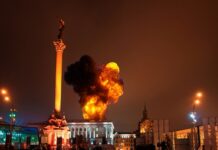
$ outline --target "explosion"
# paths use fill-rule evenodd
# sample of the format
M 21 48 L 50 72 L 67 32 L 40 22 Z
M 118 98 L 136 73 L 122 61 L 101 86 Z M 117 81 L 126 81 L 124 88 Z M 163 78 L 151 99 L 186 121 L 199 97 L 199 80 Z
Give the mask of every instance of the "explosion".
M 104 117 L 105 112 L 107 108 L 107 104 L 102 102 L 97 95 L 93 96 L 87 96 L 86 98 L 86 102 L 82 109 L 83 113 L 83 118 L 87 120 L 102 120 Z
M 73 86 L 74 90 L 80 97 L 79 103 L 81 104 L 83 114 L 83 118 L 87 120 L 101 121 L 101 120 L 105 119 L 105 115 L 108 105 L 113 103 L 117 103 L 120 97 L 123 93 L 123 83 L 119 75 L 120 70 L 118 65 L 114 61 L 107 64 L 97 68 L 95 63 L 91 57 L 87 55 L 83 55 L 79 61 L 75 63 L 70 65 L 65 73 L 65 80 L 68 84 Z
M 116 103 L 121 95 L 123 94 L 123 87 L 121 83 L 120 85 L 119 78 L 119 68 L 117 64 L 113 62 L 109 62 L 111 63 L 106 64 L 101 71 L 99 77 L 99 81 L 102 87 L 106 90 L 107 90 L 107 95 L 109 102 L 113 102 Z

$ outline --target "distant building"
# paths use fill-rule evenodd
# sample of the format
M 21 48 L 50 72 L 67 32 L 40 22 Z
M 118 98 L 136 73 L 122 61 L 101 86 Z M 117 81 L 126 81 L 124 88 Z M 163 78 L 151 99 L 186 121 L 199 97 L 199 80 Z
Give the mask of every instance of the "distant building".
M 82 120 L 83 121 L 69 121 L 68 124 L 69 130 L 70 128 L 72 142 L 76 140 L 77 137 L 83 137 L 83 139 L 87 142 L 92 145 L 103 145 L 101 144 L 113 145 L 113 139 L 114 127 L 113 122 L 105 121 L 94 122 L 90 121 L 86 121 Z
M 153 136 L 154 142 L 153 142 L 155 145 L 156 146 L 164 141 L 167 142 L 171 142 L 167 140 L 170 140 L 166 138 L 171 138 L 171 136 L 169 128 L 169 120 L 153 120 Z M 172 143 L 167 143 L 169 144 L 168 146 L 169 148 L 171 144 L 172 146 Z
M 114 134 L 114 145 L 116 150 L 135 150 L 135 142 L 136 134 L 131 133 L 127 133 L 117 132 Z
M 194 148 L 195 146 L 195 149 L 210 150 L 214 150 L 218 149 L 218 118 L 216 117 L 210 117 L 208 118 L 203 118 L 201 123 L 195 127 L 186 129 L 180 130 L 179 130 L 172 132 L 173 136 L 173 145 L 174 149 L 178 150 L 182 150 L 185 149 L 190 150 Z
M 6 123 L 1 121 L 0 124 L 0 149 L 6 145 L 10 144 L 16 149 L 23 149 L 27 148 L 32 145 L 38 145 L 39 143 L 38 133 L 38 129 L 36 128 L 23 126 L 13 125 Z
M 154 145 L 155 147 L 159 149 L 161 147 L 157 147 L 164 141 L 166 141 L 166 137 L 170 136 L 169 127 L 169 120 L 156 120 L 148 118 L 148 113 L 145 104 L 144 108 L 142 116 L 143 116 L 141 120 L 138 125 L 138 129 L 136 132 L 137 136 L 136 141 L 136 146 L 150 145 Z
M 67 123 L 67 127 L 69 130 L 69 136 L 67 132 L 66 135 L 67 133 L 66 137 L 70 136 L 70 140 L 66 142 L 64 138 L 61 143 L 65 142 L 69 143 L 74 149 L 78 149 L 78 146 L 85 149 L 90 148 L 100 147 L 108 150 L 113 149 L 114 149 L 113 143 L 114 131 L 114 127 L 113 122 L 107 121 L 98 121 L 98 122 L 82 120 L 68 120 Z M 49 144 L 51 139 L 55 139 L 56 138 L 57 140 L 53 140 L 53 142 L 58 142 L 58 139 L 59 134 L 63 134 L 62 137 L 64 137 L 65 132 L 58 132 L 59 130 L 55 131 L 57 130 L 53 127 L 54 132 L 48 132 L 53 134 L 51 135 L 46 132 L 45 125 L 49 124 L 46 122 L 40 122 L 42 123 L 29 123 L 29 126 L 37 127 L 41 132 L 39 133 L 39 137 L 41 137 L 41 143 L 44 144 Z

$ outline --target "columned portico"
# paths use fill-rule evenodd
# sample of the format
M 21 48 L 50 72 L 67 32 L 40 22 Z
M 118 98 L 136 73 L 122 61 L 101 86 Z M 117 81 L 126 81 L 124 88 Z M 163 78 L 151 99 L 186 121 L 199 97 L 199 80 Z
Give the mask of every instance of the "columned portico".
M 71 121 L 73 122 L 68 122 L 68 126 L 71 131 L 72 134 L 71 135 L 72 138 L 76 138 L 78 135 L 82 135 L 86 140 L 90 142 L 90 144 L 95 144 L 93 143 L 100 144 L 101 144 L 106 141 L 103 141 L 103 139 L 106 139 L 107 144 L 113 144 L 113 138 L 114 126 L 112 122 L 97 122 L 79 121 Z

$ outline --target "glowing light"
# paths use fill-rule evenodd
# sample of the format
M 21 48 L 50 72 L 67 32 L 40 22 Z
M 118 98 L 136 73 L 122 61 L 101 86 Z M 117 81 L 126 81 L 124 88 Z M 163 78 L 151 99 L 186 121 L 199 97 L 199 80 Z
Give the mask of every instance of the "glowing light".
M 195 112 L 191 112 L 189 115 L 193 122 L 194 123 L 198 122 L 197 121 L 196 114 Z
M 196 95 L 199 99 L 200 98 L 204 95 L 200 92 L 197 92 Z
M 54 42 L 54 43 L 56 50 L 56 72 L 55 87 L 55 110 L 58 112 L 62 111 L 61 110 L 61 93 L 62 77 L 62 59 L 63 51 L 65 48 L 65 46 L 63 42 L 61 41 L 57 42 Z
M 7 94 L 7 90 L 3 89 L 2 88 L 1 93 L 2 95 L 6 95 Z
M 9 96 L 5 96 L 4 99 L 7 103 L 8 102 L 10 101 L 10 97 Z
M 123 86 L 119 81 L 119 66 L 114 62 L 110 62 L 103 68 L 101 73 L 99 77 L 99 81 L 103 88 L 106 88 L 104 89 L 108 90 L 108 99 L 112 101 L 110 102 L 116 103 L 121 95 L 123 95 Z
M 119 66 L 116 64 L 118 63 L 112 62 L 108 63 L 107 63 L 105 67 L 110 69 L 115 70 L 118 72 L 120 72 Z
M 107 106 L 106 104 L 105 104 L 101 101 L 100 101 L 98 96 L 94 95 L 95 96 L 89 96 L 86 98 L 86 102 L 85 105 L 82 110 L 83 112 L 83 118 L 87 120 L 103 120 L 104 118 L 104 114 L 106 110 Z
M 195 104 L 198 105 L 200 104 L 200 100 L 198 98 L 196 101 L 195 99 Z
M 101 72 L 100 72 L 97 80 L 103 90 L 107 91 L 107 93 L 102 96 L 101 97 L 101 93 L 97 93 L 92 95 L 89 95 L 84 98 L 85 100 L 85 102 L 83 106 L 82 105 L 83 117 L 84 119 L 89 120 L 102 121 L 104 118 L 105 113 L 108 105 L 112 103 L 116 103 L 121 95 L 123 94 L 123 86 L 119 76 L 119 69 L 118 65 L 114 62 L 111 62 L 102 67 Z
M 194 113 L 193 112 L 189 114 L 191 115 L 189 115 L 191 119 L 195 119 L 196 117 Z

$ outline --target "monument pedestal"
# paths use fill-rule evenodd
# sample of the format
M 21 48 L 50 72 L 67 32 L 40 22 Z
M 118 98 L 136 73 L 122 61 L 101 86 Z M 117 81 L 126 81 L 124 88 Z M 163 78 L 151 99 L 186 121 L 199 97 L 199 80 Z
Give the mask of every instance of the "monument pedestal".
M 48 120 L 48 125 L 43 128 L 43 137 L 41 138 L 45 138 L 41 140 L 46 141 L 48 141 L 45 143 L 48 143 L 51 148 L 70 148 L 70 138 L 71 136 L 70 131 L 67 125 L 67 120 L 66 122 L 65 116 L 60 113 L 54 112 L 50 117 Z

